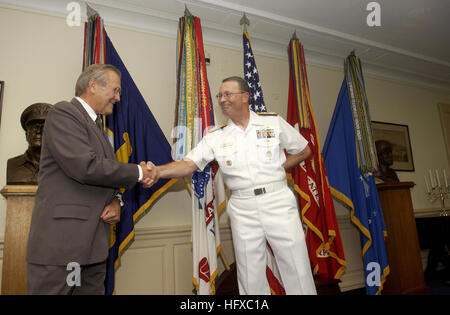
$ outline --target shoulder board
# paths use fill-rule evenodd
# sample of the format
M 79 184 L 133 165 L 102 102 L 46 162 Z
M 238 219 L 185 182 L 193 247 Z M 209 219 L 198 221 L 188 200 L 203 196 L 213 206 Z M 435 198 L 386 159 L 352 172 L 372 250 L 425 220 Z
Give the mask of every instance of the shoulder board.
M 211 133 L 216 131 L 222 129 L 227 126 L 227 123 L 225 123 L 221 125 L 216 127 L 209 130 L 208 133 Z
M 256 114 L 264 116 L 277 116 L 278 114 L 274 112 L 260 112 L 256 113 Z

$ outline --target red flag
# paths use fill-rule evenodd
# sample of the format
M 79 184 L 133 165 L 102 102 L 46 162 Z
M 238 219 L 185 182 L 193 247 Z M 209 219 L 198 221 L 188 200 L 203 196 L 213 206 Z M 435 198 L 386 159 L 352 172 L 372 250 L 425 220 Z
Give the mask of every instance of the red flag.
M 310 101 L 303 47 L 297 39 L 291 39 L 289 46 L 290 77 L 287 121 L 299 130 L 303 137 L 308 140 L 310 148 L 312 152 L 311 156 L 299 165 L 288 171 L 288 180 L 294 187 L 299 196 L 301 216 L 303 224 L 306 228 L 306 241 L 313 273 L 320 278 L 339 279 L 346 267 L 344 253 L 332 199 L 327 179 L 314 117 Z

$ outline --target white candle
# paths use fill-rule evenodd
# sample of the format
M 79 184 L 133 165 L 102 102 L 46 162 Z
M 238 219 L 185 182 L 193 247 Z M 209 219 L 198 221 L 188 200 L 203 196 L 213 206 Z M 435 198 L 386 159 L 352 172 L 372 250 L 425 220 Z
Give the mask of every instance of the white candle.
M 430 188 L 428 183 L 426 175 L 424 175 L 425 182 L 426 184 L 428 194 L 430 192 Z
M 436 171 L 437 182 L 439 187 L 441 187 L 441 185 L 439 177 L 438 171 L 436 168 L 435 173 Z
M 431 187 L 434 188 L 435 186 L 434 178 L 433 178 L 431 169 L 429 169 L 430 181 Z
M 443 172 L 444 174 L 445 185 L 448 189 L 448 185 L 446 172 L 445 168 Z

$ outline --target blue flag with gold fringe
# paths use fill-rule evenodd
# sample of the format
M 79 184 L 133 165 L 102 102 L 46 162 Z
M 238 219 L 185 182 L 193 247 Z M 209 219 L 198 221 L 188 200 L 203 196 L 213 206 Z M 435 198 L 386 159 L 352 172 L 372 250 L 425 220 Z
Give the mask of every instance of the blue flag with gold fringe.
M 122 93 L 120 102 L 115 104 L 113 114 L 107 117 L 108 132 L 113 135 L 116 156 L 119 161 L 138 164 L 142 161 L 151 161 L 156 165 L 166 164 L 172 161 L 171 152 L 171 147 L 130 75 L 106 34 L 106 56 L 105 63 L 113 65 L 119 69 L 122 75 L 121 80 Z M 115 231 L 111 236 L 111 244 L 109 253 L 106 284 L 106 294 L 112 294 L 114 290 L 114 272 L 118 265 L 121 254 L 134 236 L 134 224 L 137 220 L 164 190 L 173 184 L 175 180 L 161 180 L 149 189 L 145 189 L 139 184 L 135 185 L 132 189 L 124 191 L 123 198 L 125 205 L 121 213 L 120 222 L 116 224 Z
M 322 151 L 331 192 L 334 197 L 340 200 L 351 209 L 351 221 L 360 229 L 362 251 L 365 273 L 366 289 L 367 295 L 380 294 L 389 271 L 389 267 L 384 239 L 387 235 L 384 220 L 374 179 L 374 172 L 377 167 L 376 161 L 370 161 L 370 148 L 365 147 L 370 143 L 371 129 L 364 83 L 360 63 L 352 55 L 346 64 L 346 77 L 342 84 L 324 146 Z M 356 115 L 364 112 L 367 117 Z M 364 125 L 364 121 L 369 121 L 368 125 Z M 354 67 L 349 64 L 354 62 Z M 363 130 L 367 131 L 365 136 Z
M 166 164 L 172 161 L 171 152 L 171 147 L 122 61 L 109 38 L 103 26 L 103 21 L 94 10 L 94 14 L 85 24 L 85 38 L 83 67 L 97 63 L 104 63 L 113 65 L 121 71 L 121 91 L 120 101 L 115 104 L 113 114 L 106 117 L 106 126 L 109 135 L 112 139 L 117 161 L 125 163 L 133 163 L 138 164 L 142 161 L 151 161 L 156 165 Z M 107 262 L 107 273 L 105 282 L 106 294 L 110 295 L 115 293 L 115 271 L 120 263 L 120 256 L 134 237 L 134 226 L 137 221 L 159 196 L 163 192 L 171 186 L 176 180 L 160 180 L 149 189 L 144 189 L 141 184 L 137 184 L 130 190 L 121 190 L 125 204 L 121 212 L 120 222 L 111 227 L 110 236 L 109 254 Z

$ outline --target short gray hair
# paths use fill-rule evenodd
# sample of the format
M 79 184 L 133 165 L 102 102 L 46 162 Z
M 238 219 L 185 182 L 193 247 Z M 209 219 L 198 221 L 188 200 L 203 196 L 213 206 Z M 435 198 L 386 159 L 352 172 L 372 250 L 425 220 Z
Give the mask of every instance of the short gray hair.
M 230 81 L 234 81 L 237 82 L 241 91 L 250 93 L 249 85 L 248 84 L 242 77 L 237 76 L 233 76 L 231 77 L 230 77 L 223 79 L 222 83 Z
M 115 66 L 108 64 L 94 64 L 87 67 L 81 74 L 78 79 L 76 83 L 75 90 L 75 96 L 79 96 L 83 94 L 86 90 L 88 86 L 90 80 L 93 79 L 102 86 L 105 86 L 107 83 L 107 75 L 106 77 L 107 72 L 111 71 L 115 72 L 121 79 L 121 74 L 119 70 Z

